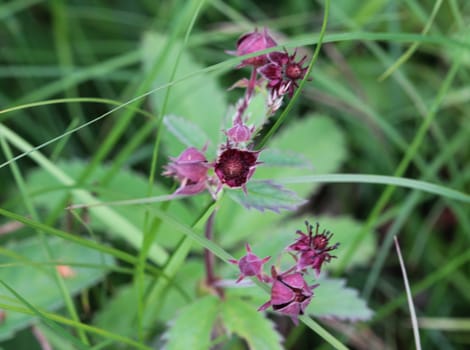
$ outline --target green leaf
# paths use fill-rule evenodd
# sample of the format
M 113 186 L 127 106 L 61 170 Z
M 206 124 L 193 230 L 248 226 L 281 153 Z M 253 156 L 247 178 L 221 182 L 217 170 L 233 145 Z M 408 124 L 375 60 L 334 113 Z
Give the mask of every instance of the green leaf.
M 64 305 L 60 291 L 55 285 L 55 280 L 51 271 L 54 267 L 42 264 L 49 261 L 42 245 L 38 238 L 32 238 L 9 245 L 2 249 L 3 253 L 0 257 L 0 264 L 10 264 L 2 267 L 2 280 L 8 281 L 10 286 L 30 303 L 40 309 L 52 311 L 58 309 Z M 94 264 L 98 267 L 88 267 L 70 266 L 76 275 L 64 279 L 70 293 L 74 294 L 95 284 L 104 277 L 110 267 L 114 265 L 114 260 L 109 256 L 96 251 L 70 242 L 55 238 L 47 238 L 48 244 L 54 256 L 54 261 L 64 262 L 69 265 L 76 264 Z M 32 324 L 36 318 L 27 315 L 6 310 L 7 316 L 0 328 L 0 340 L 6 339 L 13 336 L 15 332 Z M 10 299 L 10 294 L 4 287 L 0 287 L 0 293 L 6 300 Z
M 262 166 L 276 167 L 299 168 L 313 168 L 311 163 L 306 157 L 299 153 L 276 149 L 269 148 L 260 152 L 259 162 L 260 160 Z
M 222 121 L 227 111 L 227 106 L 225 100 L 225 93 L 218 86 L 215 77 L 206 74 L 193 77 L 172 86 L 165 113 L 173 114 L 183 117 L 201 128 L 213 143 L 213 145 L 217 145 L 222 136 Z M 165 45 L 166 37 L 162 34 L 154 32 L 149 32 L 144 37 L 142 45 L 142 53 L 144 68 L 149 69 L 154 63 L 156 58 L 160 55 L 160 51 Z M 175 60 L 182 48 L 181 43 L 175 42 L 168 54 L 168 58 L 164 63 L 154 84 L 155 88 L 169 82 Z M 200 70 L 204 68 L 185 50 L 181 56 L 175 80 L 182 77 Z M 163 143 L 171 156 L 175 156 L 183 150 L 182 145 L 169 133 L 163 133 Z M 151 101 L 154 110 L 158 111 L 162 106 L 166 92 L 166 90 L 152 94 Z M 214 146 L 208 148 L 209 154 L 215 154 Z
M 136 321 L 137 314 L 136 301 L 138 296 L 133 285 L 129 285 L 119 289 L 97 313 L 92 323 L 98 327 L 123 336 L 132 337 L 137 334 Z M 148 283 L 144 286 L 147 287 Z
M 167 128 L 180 142 L 188 147 L 195 147 L 200 150 L 208 143 L 209 139 L 206 134 L 199 126 L 184 118 L 173 115 L 168 115 L 164 117 L 164 123 Z
M 300 171 L 295 167 L 290 168 L 286 167 L 273 168 L 260 166 L 256 170 L 254 174 L 255 179 L 275 179 L 293 176 L 319 174 L 328 173 L 337 170 L 346 156 L 346 147 L 343 133 L 331 118 L 322 115 L 312 114 L 302 119 L 293 121 L 271 140 L 267 147 L 269 149 L 281 150 L 282 152 L 299 154 L 303 156 L 306 163 L 313 168 Z M 294 189 L 301 196 L 305 197 L 319 185 L 305 184 L 296 184 L 289 187 Z
M 367 306 L 364 300 L 360 298 L 356 290 L 345 286 L 345 281 L 341 279 L 325 279 L 318 281 L 321 285 L 314 289 L 314 296 L 310 304 L 307 309 L 307 313 L 316 317 L 322 317 L 335 318 L 343 320 L 356 321 L 361 321 L 368 320 L 372 317 L 373 313 Z
M 103 308 L 99 310 L 94 319 L 93 323 L 100 328 L 129 337 L 135 335 L 137 331 L 136 324 L 137 310 L 135 306 L 136 295 L 136 291 L 133 285 L 127 285 L 122 287 L 110 298 L 108 302 Z M 159 301 L 158 308 L 151 311 L 156 313 L 159 322 L 165 323 L 170 319 L 175 318 L 176 312 L 188 304 L 189 300 L 183 296 L 181 292 L 176 288 L 174 283 L 178 283 L 183 287 L 190 298 L 196 298 L 196 293 L 198 286 L 198 282 L 204 278 L 204 271 L 201 267 L 201 260 L 188 259 L 177 273 L 173 280 L 174 282 L 166 288 L 165 295 L 163 299 Z M 145 282 L 145 289 L 147 290 L 150 281 L 148 278 Z
M 306 201 L 297 196 L 295 192 L 287 190 L 281 186 L 270 181 L 252 181 L 247 184 L 248 195 L 240 190 L 228 190 L 228 195 L 235 201 L 248 209 L 253 208 L 261 211 L 268 210 L 278 212 L 282 209 L 287 210 L 295 210 Z
M 170 322 L 168 331 L 162 337 L 167 341 L 164 350 L 179 350 L 183 349 L 200 350 L 206 350 L 210 348 L 212 331 L 219 312 L 219 307 L 220 299 L 214 296 L 210 295 L 197 300 L 191 304 L 180 310 L 179 314 L 174 321 Z
M 282 337 L 275 329 L 272 321 L 268 319 L 251 304 L 237 298 L 227 298 L 222 304 L 221 314 L 223 321 L 225 327 L 229 333 L 235 333 L 246 341 L 250 350 L 280 350 L 284 348 L 281 346 Z

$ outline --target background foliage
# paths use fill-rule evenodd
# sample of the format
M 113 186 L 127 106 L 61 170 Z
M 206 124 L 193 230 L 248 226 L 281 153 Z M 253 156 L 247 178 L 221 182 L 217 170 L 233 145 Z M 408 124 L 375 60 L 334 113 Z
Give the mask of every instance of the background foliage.
M 291 240 L 306 218 L 333 231 L 341 247 L 308 312 L 344 345 L 356 349 L 413 349 L 413 337 L 403 282 L 391 237 L 398 235 L 414 297 L 423 348 L 464 349 L 470 344 L 469 292 L 470 190 L 470 42 L 468 38 L 470 3 L 463 1 L 331 0 L 325 41 L 313 72 L 283 126 L 267 145 L 254 180 L 274 179 L 299 194 L 295 200 L 252 182 L 248 198 L 238 191 L 226 194 L 219 205 L 214 243 L 202 240 L 203 214 L 212 201 L 207 194 L 185 201 L 65 210 L 69 204 L 130 199 L 171 194 L 173 184 L 159 175 L 162 165 L 188 145 L 202 146 L 209 140 L 208 152 L 214 157 L 231 106 L 240 95 L 226 89 L 248 72 L 232 69 L 239 62 L 224 52 L 233 49 L 240 34 L 267 25 L 282 44 L 311 57 L 323 19 L 325 1 L 112 1 L 14 0 L 0 3 L 0 313 L 0 349 L 40 349 L 32 331 L 39 330 L 56 349 L 125 348 L 160 348 L 181 349 L 197 343 L 202 350 L 211 346 L 215 334 L 220 349 L 331 348 L 306 322 L 294 328 L 290 320 L 272 314 L 268 320 L 255 310 L 268 296 L 258 287 L 229 289 L 223 304 L 203 288 L 202 248 L 208 248 L 222 259 L 241 256 L 247 240 L 259 256 L 276 255 Z M 404 177 L 439 185 L 432 193 L 405 187 Z M 237 278 L 234 267 L 218 259 L 217 268 L 223 280 Z M 363 173 L 392 176 L 396 187 L 378 185 Z M 71 266 L 76 276 L 63 279 L 53 267 L 59 263 Z M 264 114 L 262 98 L 250 106 L 254 119 Z M 294 213 L 269 211 L 294 207 L 304 200 L 309 201 Z M 349 176 L 332 177 L 331 173 L 358 174 L 353 182 Z M 226 331 L 212 329 L 222 319 Z M 161 136 L 161 145 L 155 149 L 155 140 Z M 265 207 L 264 213 L 252 208 Z

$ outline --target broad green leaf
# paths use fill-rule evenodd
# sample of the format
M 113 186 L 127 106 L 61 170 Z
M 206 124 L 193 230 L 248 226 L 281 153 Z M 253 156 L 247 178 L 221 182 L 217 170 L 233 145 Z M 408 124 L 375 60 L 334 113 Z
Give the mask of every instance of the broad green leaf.
M 221 316 L 225 327 L 229 333 L 234 333 L 245 340 L 250 350 L 270 350 L 283 349 L 281 344 L 282 338 L 280 334 L 276 331 L 272 322 L 256 309 L 253 305 L 238 298 L 228 298 L 221 304 Z
M 296 193 L 286 189 L 281 186 L 270 181 L 252 181 L 247 184 L 248 193 L 246 194 L 240 190 L 231 190 L 227 191 L 229 196 L 238 203 L 249 209 L 253 208 L 260 211 L 269 210 L 276 212 L 282 210 L 295 210 L 306 201 L 298 197 Z
M 135 198 L 142 198 L 147 195 L 148 187 L 148 180 L 142 175 L 129 169 L 122 169 L 114 175 L 113 179 L 104 186 L 100 185 L 101 179 L 111 167 L 107 165 L 100 165 L 84 186 L 93 186 L 99 199 L 104 202 L 109 202 Z M 58 188 L 55 180 L 43 169 L 38 168 L 29 173 L 27 180 L 27 189 L 33 194 L 34 202 L 37 206 L 51 210 L 57 206 L 66 194 L 70 194 L 70 188 Z M 129 205 L 125 206 L 113 206 L 112 209 L 138 228 L 142 227 L 144 220 L 146 207 L 142 205 Z M 167 224 L 162 223 L 157 239 L 158 244 L 167 247 L 172 247 L 178 242 L 182 235 L 172 230 Z M 75 160 L 71 161 L 62 161 L 56 164 L 65 173 L 74 178 L 83 171 L 87 164 L 85 160 Z M 189 223 L 192 215 L 181 201 L 173 201 L 169 207 L 168 212 L 178 217 L 182 222 Z M 115 235 L 113 228 L 102 223 L 99 217 L 93 215 L 93 210 L 91 210 L 91 218 L 89 225 L 94 230 L 107 232 L 112 238 L 121 238 Z M 153 189 L 153 195 L 167 194 L 169 190 L 156 184 Z
M 135 304 L 136 296 L 134 285 L 125 285 L 118 290 L 110 299 L 108 303 L 96 314 L 93 323 L 97 326 L 112 332 L 131 337 L 137 333 L 136 324 L 137 310 Z M 188 259 L 174 278 L 174 282 L 179 284 L 190 298 L 196 298 L 198 286 L 198 282 L 204 278 L 204 271 L 200 261 Z M 159 322 L 163 324 L 176 317 L 177 311 L 187 305 L 189 301 L 180 291 L 176 289 L 173 283 L 167 289 L 163 298 L 157 308 L 151 312 L 155 312 Z M 147 289 L 150 284 L 150 280 L 146 279 L 145 288 Z
M 174 114 L 185 118 L 201 128 L 212 142 L 213 147 L 208 149 L 208 154 L 215 154 L 215 147 L 222 138 L 222 124 L 227 112 L 227 106 L 225 100 L 225 92 L 217 84 L 213 76 L 205 74 L 196 76 L 173 85 L 171 89 L 165 114 Z M 145 70 L 150 68 L 160 54 L 160 50 L 165 46 L 166 37 L 162 34 L 154 32 L 149 32 L 144 37 L 142 45 L 142 57 Z M 181 43 L 175 42 L 168 54 L 168 58 L 163 64 L 154 86 L 156 87 L 167 84 L 170 80 L 176 59 L 182 48 Z M 188 51 L 184 51 L 179 62 L 175 79 L 197 72 L 203 68 Z M 183 150 L 184 146 L 169 133 L 163 133 L 163 143 L 171 156 L 175 156 Z M 152 94 L 151 101 L 154 111 L 160 111 L 166 94 L 166 89 Z
M 220 299 L 214 296 L 210 295 L 195 301 L 182 309 L 174 320 L 169 323 L 167 332 L 162 336 L 166 342 L 164 350 L 179 350 L 183 349 L 200 350 L 206 350 L 210 348 L 212 331 L 219 312 L 219 307 Z
M 12 254 L 6 255 L 5 251 L 0 257 L 0 264 L 12 264 L 3 266 L 1 279 L 5 281 L 19 294 L 37 308 L 50 311 L 58 309 L 63 306 L 62 296 L 53 276 L 54 265 L 44 265 L 43 263 L 50 262 L 39 239 L 35 237 L 9 245 L 5 247 L 8 251 L 24 258 L 20 260 L 12 258 Z M 64 279 L 71 294 L 75 294 L 95 284 L 103 278 L 110 267 L 114 265 L 114 260 L 110 257 L 94 250 L 55 238 L 48 238 L 47 241 L 53 254 L 54 261 L 60 261 L 70 265 L 74 275 Z M 35 318 L 29 315 L 17 313 L 6 310 L 7 315 L 5 320 L 0 326 L 0 340 L 13 336 L 16 331 L 28 326 L 34 322 Z M 4 300 L 8 300 L 12 304 L 16 303 L 15 299 L 4 287 L 0 287 L 0 294 Z M 97 266 L 91 267 L 85 267 L 73 266 L 73 264 L 91 264 Z
M 307 313 L 313 316 L 318 317 L 337 318 L 337 319 L 353 321 L 361 321 L 368 320 L 372 317 L 373 313 L 367 306 L 364 300 L 359 297 L 357 290 L 345 286 L 345 281 L 341 279 L 325 279 L 319 281 L 320 286 L 314 289 L 314 297 L 307 309 Z
M 254 173 L 254 179 L 274 179 L 294 176 L 329 173 L 338 169 L 345 158 L 346 154 L 346 147 L 343 133 L 331 118 L 322 115 L 312 114 L 300 120 L 295 120 L 284 128 L 268 144 L 267 149 L 273 149 L 302 155 L 305 159 L 307 164 L 313 168 L 303 169 L 282 167 L 276 168 L 259 166 Z M 302 184 L 291 187 L 300 195 L 306 197 L 315 187 L 310 184 Z
M 299 153 L 276 149 L 267 148 L 260 153 L 259 161 L 261 162 L 261 166 L 276 167 L 298 168 L 313 169 L 312 165 L 306 157 Z
M 195 299 L 198 295 L 200 287 L 200 282 L 205 279 L 205 271 L 200 259 L 198 260 L 189 258 L 184 263 L 174 278 L 175 283 L 177 283 L 183 288 L 185 292 L 191 299 Z M 175 317 L 177 312 L 189 302 L 185 296 L 172 285 L 167 288 L 164 299 L 158 309 L 158 320 L 163 323 Z
M 93 324 L 100 328 L 125 336 L 130 337 L 135 336 L 137 333 L 136 321 L 137 313 L 136 301 L 138 297 L 135 289 L 133 285 L 128 285 L 119 289 L 96 314 L 93 321 Z
M 208 144 L 209 139 L 203 130 L 199 126 L 188 120 L 184 118 L 173 115 L 167 115 L 164 119 L 164 123 L 168 131 L 172 133 L 181 143 L 188 147 L 195 147 L 200 150 Z

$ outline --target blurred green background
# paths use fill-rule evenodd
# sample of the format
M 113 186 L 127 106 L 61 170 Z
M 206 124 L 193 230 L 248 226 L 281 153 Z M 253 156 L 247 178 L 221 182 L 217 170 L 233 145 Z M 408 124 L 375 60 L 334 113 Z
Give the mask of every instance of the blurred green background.
M 275 145 L 313 155 L 313 173 L 343 173 L 393 175 L 428 181 L 469 194 L 470 185 L 470 2 L 455 0 L 333 0 L 331 4 L 324 46 L 312 73 Z M 93 192 L 110 183 L 108 199 L 121 199 L 127 185 L 131 189 L 126 198 L 144 197 L 151 166 L 158 112 L 164 102 L 164 89 L 95 121 L 100 115 L 169 81 L 174 59 L 155 60 L 182 40 L 197 6 L 197 1 L 63 1 L 19 0 L 0 2 L 0 123 L 33 146 L 44 145 L 40 151 L 51 161 L 80 182 L 78 187 Z M 365 261 L 358 265 L 335 268 L 333 274 L 339 274 L 361 293 L 375 313 L 373 319 L 358 326 L 335 320 L 324 320 L 324 325 L 354 349 L 413 349 L 413 338 L 400 268 L 390 237 L 398 234 L 417 308 L 423 349 L 465 349 L 470 347 L 470 205 L 444 197 L 397 187 L 384 202 L 384 187 L 370 184 L 366 179 L 363 183 L 310 185 L 299 191 L 311 201 L 294 215 L 302 220 L 309 215 L 324 217 L 344 232 L 355 224 L 338 224 L 334 217 L 372 223 Z M 279 42 L 291 47 L 300 42 L 306 45 L 299 50 L 311 57 L 323 17 L 324 1 L 214 1 L 204 2 L 188 40 L 189 63 L 182 61 L 181 70 L 198 75 L 197 83 L 183 80 L 169 100 L 168 113 L 185 114 L 209 133 L 219 131 L 227 106 L 241 96 L 239 90 L 225 93 L 225 89 L 247 73 L 226 65 L 207 73 L 201 69 L 231 59 L 224 51 L 234 49 L 238 36 L 255 28 L 268 27 Z M 30 156 L 15 161 L 26 182 L 22 187 L 6 161 L 24 151 L 18 145 L 6 146 L 4 141 L 0 155 L 0 207 L 22 215 L 30 215 L 29 204 L 37 208 L 37 220 L 73 233 L 65 213 L 48 202 L 70 204 L 71 198 L 22 200 L 21 190 L 28 191 L 27 199 L 58 186 L 39 170 Z M 104 275 L 88 275 L 76 290 L 91 288 L 91 311 L 80 316 L 87 321 L 106 304 L 99 302 L 111 295 L 105 283 L 119 286 L 130 280 L 116 273 L 104 279 Z M 294 329 L 283 329 L 288 349 L 330 348 L 304 326 Z M 170 193 L 172 182 L 160 178 L 161 166 L 180 149 L 167 140 L 172 137 L 166 134 L 158 156 L 156 193 Z M 0 243 L 12 249 L 14 241 L 32 236 L 26 229 L 9 230 L 11 220 L 0 216 Z M 0 344 L 5 349 L 34 349 L 37 344 L 26 329 L 16 337 Z M 244 238 L 243 233 L 218 238 L 224 247 L 233 248 Z M 134 253 L 124 235 L 108 240 L 116 246 Z M 191 207 L 178 209 L 184 223 L 192 222 Z M 286 129 L 303 136 L 282 139 Z M 90 121 L 94 122 L 71 134 L 64 133 Z M 253 221 L 245 221 L 244 227 L 253 227 L 257 214 L 250 214 Z M 7 268 L 2 266 L 0 275 L 8 283 Z M 398 62 L 402 62 L 388 76 L 382 74 Z M 258 177 L 273 175 L 269 170 L 260 170 Z M 161 244 L 172 249 L 176 239 Z M 199 86 L 206 95 L 196 98 Z M 34 102 L 38 105 L 11 110 Z M 107 231 L 98 225 L 92 230 Z M 230 223 L 230 213 L 222 213 Z M 401 169 L 403 159 L 410 163 Z

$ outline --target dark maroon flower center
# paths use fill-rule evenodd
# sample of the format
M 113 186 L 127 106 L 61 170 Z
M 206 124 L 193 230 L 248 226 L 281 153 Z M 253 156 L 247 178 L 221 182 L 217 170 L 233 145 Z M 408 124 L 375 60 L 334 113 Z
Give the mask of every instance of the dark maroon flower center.
M 292 80 L 296 80 L 302 78 L 303 73 L 303 69 L 302 68 L 299 64 L 295 63 L 291 63 L 293 64 L 288 64 L 285 70 L 285 73 L 286 77 Z
M 257 157 L 257 153 L 248 151 L 244 151 L 236 149 L 226 149 L 220 156 L 215 166 L 215 172 L 222 183 L 226 184 L 230 187 L 239 187 L 245 184 L 252 172 L 252 168 L 256 165 Z
M 304 301 L 309 297 L 303 294 L 301 289 L 293 288 L 295 295 L 294 301 L 300 303 Z
M 319 235 L 317 235 L 312 238 L 312 246 L 313 248 L 318 250 L 322 250 L 326 248 L 329 242 L 329 237 L 328 237 L 323 234 Z

